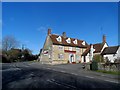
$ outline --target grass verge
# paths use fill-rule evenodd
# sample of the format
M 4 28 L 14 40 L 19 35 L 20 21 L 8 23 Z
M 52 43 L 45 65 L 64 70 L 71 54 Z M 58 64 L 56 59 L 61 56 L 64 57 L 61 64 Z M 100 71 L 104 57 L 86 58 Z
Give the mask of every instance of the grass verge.
M 120 75 L 120 71 L 108 71 L 100 70 L 95 71 L 98 72 L 109 74 L 116 75 Z

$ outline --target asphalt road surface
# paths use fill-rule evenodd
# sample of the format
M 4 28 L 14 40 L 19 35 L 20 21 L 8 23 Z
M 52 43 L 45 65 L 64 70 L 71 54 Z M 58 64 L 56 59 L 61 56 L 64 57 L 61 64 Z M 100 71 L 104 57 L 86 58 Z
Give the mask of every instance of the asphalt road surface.
M 94 78 L 90 78 L 88 74 L 86 78 L 81 72 L 81 75 L 76 74 L 72 74 L 72 70 L 71 73 L 67 73 L 64 71 L 60 72 L 60 70 L 54 70 L 58 67 L 54 66 L 50 67 L 50 65 L 48 69 L 48 65 L 43 65 L 35 63 L 27 62 L 19 62 L 21 63 L 4 64 L 2 64 L 2 71 L 1 69 L 2 75 L 2 90 L 16 89 L 20 89 L 19 88 L 31 90 L 36 88 L 36 89 L 40 88 L 43 89 L 47 88 L 46 89 L 50 88 L 53 89 L 58 88 L 64 90 L 62 89 L 77 90 L 75 89 L 79 90 L 90 89 L 88 90 L 95 89 L 107 89 L 118 90 L 120 87 L 119 83 L 110 82 L 100 79 Z M 64 70 L 63 68 L 62 70 Z

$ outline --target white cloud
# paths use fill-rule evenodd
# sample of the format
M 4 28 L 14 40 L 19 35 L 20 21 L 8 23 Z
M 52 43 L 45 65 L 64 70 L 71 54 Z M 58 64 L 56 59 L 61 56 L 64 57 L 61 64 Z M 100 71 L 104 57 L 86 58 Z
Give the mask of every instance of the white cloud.
M 38 31 L 42 31 L 46 30 L 46 27 L 42 26 L 38 27 L 40 28 L 37 28 Z
M 49 29 L 57 28 L 54 26 L 52 26 L 48 24 L 44 25 L 43 26 L 41 25 L 38 29 L 37 27 L 37 31 L 38 31 L 44 34 L 47 34 L 48 29 L 51 28 Z M 53 31 L 53 30 L 52 29 L 52 31 Z
M 39 26 L 41 27 L 37 28 L 37 31 L 39 31 L 46 34 L 48 29 L 48 28 L 44 26 Z
M 30 41 L 24 41 L 24 43 L 30 43 Z

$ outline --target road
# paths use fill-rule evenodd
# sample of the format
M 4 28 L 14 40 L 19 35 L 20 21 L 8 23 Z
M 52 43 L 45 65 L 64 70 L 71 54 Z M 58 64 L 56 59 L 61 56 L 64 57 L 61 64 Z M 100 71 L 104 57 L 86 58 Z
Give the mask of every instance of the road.
M 100 89 L 112 89 L 114 90 L 120 88 L 119 82 L 115 81 L 116 80 L 115 77 L 116 77 L 115 75 L 113 79 L 110 75 L 105 75 L 102 74 L 98 75 L 98 73 L 89 72 L 87 71 L 83 71 L 82 68 L 80 68 L 80 66 L 76 64 L 72 65 L 57 65 L 53 66 L 49 65 L 43 65 L 37 62 L 38 63 L 30 62 L 21 62 L 17 63 L 7 64 L 2 64 L 2 68 L 1 73 L 2 71 L 2 89 L 5 90 L 7 89 L 8 90 L 12 88 L 21 88 L 25 89 L 42 88 L 40 89 L 47 88 L 55 88 L 66 89 L 73 90 L 80 89 L 78 90 L 91 89 L 98 88 L 98 89 L 102 88 Z M 80 69 L 79 70 L 75 71 L 76 69 Z M 106 77 L 108 76 L 108 78 Z M 76 68 L 73 68 L 74 67 Z M 106 79 L 107 78 L 107 81 Z

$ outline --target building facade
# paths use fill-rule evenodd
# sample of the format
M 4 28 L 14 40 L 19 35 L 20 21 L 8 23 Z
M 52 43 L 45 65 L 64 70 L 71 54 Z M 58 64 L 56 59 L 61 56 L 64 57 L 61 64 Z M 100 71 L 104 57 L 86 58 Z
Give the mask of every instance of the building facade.
M 82 62 L 82 55 L 85 51 L 87 49 L 88 45 L 86 42 L 86 41 L 73 38 L 67 37 L 65 32 L 64 31 L 62 35 L 59 35 L 51 34 L 51 29 L 48 29 L 48 33 L 44 44 L 43 48 L 39 57 L 40 62 L 44 64 L 58 64 L 73 63 L 78 63 Z
M 101 54 L 102 55 L 104 59 L 108 59 L 110 62 L 115 63 L 113 62 L 117 59 L 118 60 L 120 60 L 120 46 L 109 46 L 111 47 L 106 47 Z
M 103 35 L 103 38 L 101 43 L 99 43 L 88 45 L 87 49 L 85 51 L 82 55 L 82 62 L 88 62 L 92 61 L 90 57 L 91 56 L 90 51 L 91 53 L 91 46 L 93 46 L 94 51 L 93 52 L 93 56 L 97 55 L 101 55 L 101 54 L 106 47 L 108 47 L 108 45 L 106 41 L 106 37 L 107 36 Z

